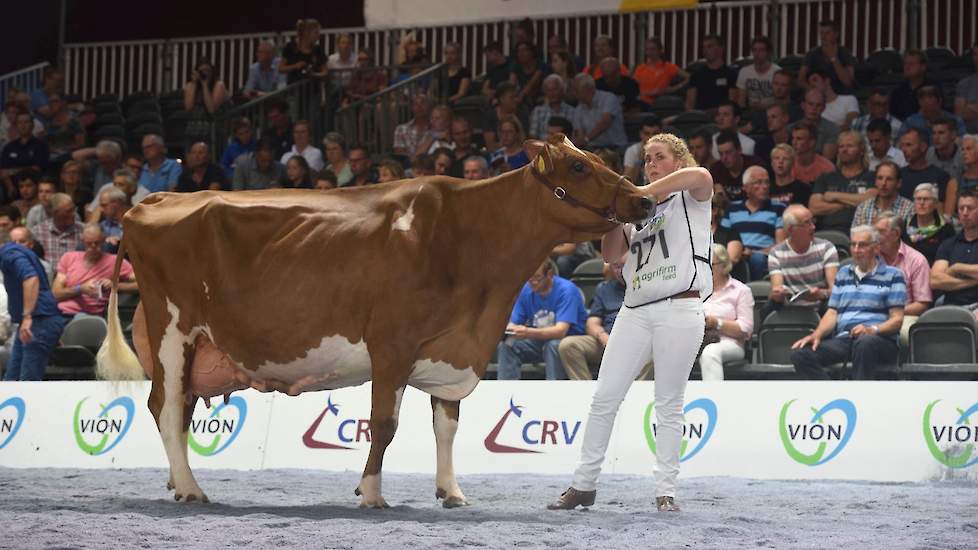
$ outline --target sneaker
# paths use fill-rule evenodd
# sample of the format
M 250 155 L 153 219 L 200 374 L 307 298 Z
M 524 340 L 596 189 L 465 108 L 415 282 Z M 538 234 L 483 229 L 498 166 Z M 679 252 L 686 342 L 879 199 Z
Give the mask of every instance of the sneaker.
M 555 502 L 547 505 L 547 509 L 552 510 L 568 510 L 576 508 L 579 505 L 583 507 L 587 507 L 594 504 L 596 496 L 596 491 L 580 491 L 570 486 Z
M 656 504 L 658 512 L 677 512 L 681 509 L 675 504 L 674 497 L 668 496 L 660 496 L 656 498 Z

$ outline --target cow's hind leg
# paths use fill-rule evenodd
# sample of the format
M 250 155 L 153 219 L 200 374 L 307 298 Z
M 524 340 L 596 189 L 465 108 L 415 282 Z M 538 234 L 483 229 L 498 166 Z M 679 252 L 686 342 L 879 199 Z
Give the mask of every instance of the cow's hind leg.
M 361 499 L 360 508 L 389 508 L 381 493 L 381 480 L 383 460 L 386 449 L 393 439 L 397 427 L 399 410 L 404 390 L 404 384 L 387 384 L 374 380 L 372 388 L 372 406 L 370 423 L 371 445 L 366 465 L 359 485 L 355 492 Z
M 433 425 L 436 442 L 437 463 L 436 486 L 436 499 L 443 499 L 443 506 L 447 509 L 467 505 L 465 497 L 458 485 L 453 466 L 453 445 L 458 426 L 459 410 L 460 402 L 443 400 L 432 395 L 431 400 L 433 415 Z

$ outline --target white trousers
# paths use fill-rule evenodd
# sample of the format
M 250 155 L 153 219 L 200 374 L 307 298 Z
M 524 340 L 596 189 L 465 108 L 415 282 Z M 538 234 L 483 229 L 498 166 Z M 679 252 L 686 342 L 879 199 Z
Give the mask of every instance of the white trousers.
M 679 472 L 679 454 L 682 432 L 684 392 L 696 354 L 701 344 L 705 321 L 702 302 L 695 297 L 660 302 L 633 309 L 623 307 L 618 315 L 603 357 L 584 435 L 581 458 L 575 473 L 573 487 L 582 491 L 594 490 L 604 459 L 617 412 L 633 380 L 651 357 L 655 365 L 654 395 L 657 424 L 657 458 L 655 468 L 656 496 L 675 496 L 676 479 Z
M 719 342 L 705 346 L 699 360 L 702 378 L 703 381 L 724 381 L 723 366 L 723 362 L 727 360 L 732 360 L 743 359 L 745 355 L 744 347 L 733 340 L 721 338 Z

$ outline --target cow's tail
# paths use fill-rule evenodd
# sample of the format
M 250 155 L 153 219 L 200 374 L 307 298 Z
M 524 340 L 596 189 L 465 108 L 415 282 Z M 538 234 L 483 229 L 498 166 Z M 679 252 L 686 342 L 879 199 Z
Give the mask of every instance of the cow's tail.
M 102 380 L 123 381 L 145 379 L 144 371 L 136 355 L 126 342 L 123 334 L 118 312 L 118 285 L 122 261 L 125 253 L 125 240 L 121 239 L 113 274 L 111 292 L 107 311 L 108 323 L 107 335 L 97 354 L 97 377 Z

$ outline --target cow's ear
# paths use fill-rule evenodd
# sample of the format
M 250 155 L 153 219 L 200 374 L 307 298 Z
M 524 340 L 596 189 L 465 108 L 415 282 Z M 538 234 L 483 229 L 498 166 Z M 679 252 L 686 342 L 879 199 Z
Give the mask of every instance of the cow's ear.
M 550 173 L 553 169 L 553 146 L 545 142 L 537 140 L 527 140 L 524 144 L 524 149 L 535 171 L 542 175 Z

